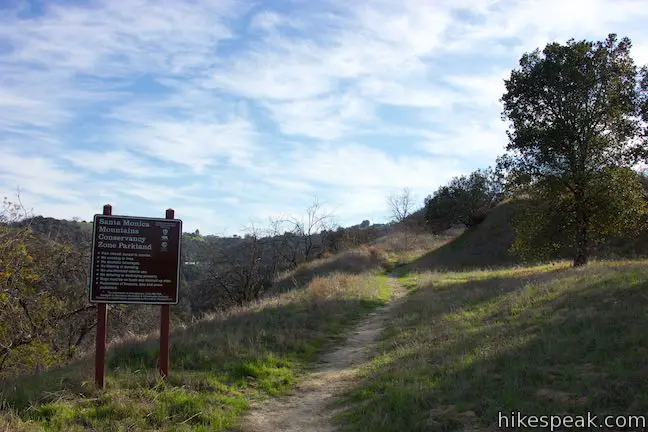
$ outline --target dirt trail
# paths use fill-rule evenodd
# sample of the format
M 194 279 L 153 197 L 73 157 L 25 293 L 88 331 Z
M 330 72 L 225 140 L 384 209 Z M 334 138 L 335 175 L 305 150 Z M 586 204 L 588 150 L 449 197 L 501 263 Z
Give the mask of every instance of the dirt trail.
M 304 378 L 291 395 L 281 398 L 270 399 L 252 406 L 250 411 L 243 418 L 240 428 L 241 432 L 259 432 L 263 431 L 284 432 L 300 432 L 304 431 L 327 432 L 335 430 L 331 420 L 338 411 L 332 410 L 331 405 L 337 395 L 352 384 L 360 365 L 367 360 L 369 354 L 374 347 L 388 317 L 390 311 L 404 299 L 404 290 L 393 280 L 397 297 L 388 304 L 374 311 L 354 329 L 343 345 L 320 358 L 320 363 L 311 374 Z

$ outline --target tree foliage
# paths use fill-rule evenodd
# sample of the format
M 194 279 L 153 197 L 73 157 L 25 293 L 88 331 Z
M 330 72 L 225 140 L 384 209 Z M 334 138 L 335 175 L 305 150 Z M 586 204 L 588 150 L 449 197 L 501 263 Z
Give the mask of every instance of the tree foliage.
M 0 375 L 22 373 L 40 369 L 72 358 L 95 325 L 95 320 L 85 296 L 79 296 L 79 291 L 84 292 L 87 278 L 87 266 L 81 251 L 68 244 L 61 243 L 50 237 L 36 234 L 29 225 L 20 220 L 21 206 L 5 203 L 0 230 Z
M 439 230 L 448 228 L 454 224 L 460 223 L 468 227 L 472 227 L 482 222 L 488 211 L 498 203 L 502 195 L 501 185 L 492 169 L 488 168 L 483 170 L 476 170 L 470 174 L 453 178 L 448 185 L 440 187 L 434 195 L 425 199 L 425 215 L 427 223 Z
M 533 186 L 533 191 L 528 198 L 519 202 L 520 208 L 512 222 L 513 229 L 516 235 L 511 251 L 523 259 L 532 261 L 552 259 L 558 257 L 566 258 L 572 256 L 578 245 L 578 222 L 573 196 L 558 182 L 544 181 Z M 618 235 L 631 236 L 645 228 L 643 216 L 646 212 L 646 190 L 643 177 L 629 168 L 608 168 L 593 178 L 587 204 L 590 211 L 587 228 L 589 245 L 596 247 L 612 236 Z
M 91 224 L 34 216 L 23 208 L 19 196 L 16 205 L 6 201 L 0 212 L 0 378 L 39 371 L 51 366 L 64 364 L 90 349 L 96 322 L 95 306 L 88 303 L 87 288 L 91 246 Z M 111 340 L 133 334 L 149 333 L 159 326 L 159 308 L 136 305 L 111 305 L 109 309 L 109 336 Z
M 631 167 L 645 155 L 646 88 L 646 69 L 639 70 L 630 56 L 631 40 L 611 34 L 606 40 L 598 42 L 568 40 L 566 44 L 550 43 L 541 51 L 537 50 L 523 55 L 520 61 L 520 68 L 512 71 L 509 79 L 505 80 L 506 92 L 503 96 L 503 118 L 510 120 L 509 141 L 506 154 L 499 159 L 498 167 L 507 174 L 508 184 L 513 188 L 522 188 L 533 197 L 526 206 L 534 206 L 524 232 L 541 231 L 547 227 L 543 220 L 562 219 L 562 246 L 571 250 L 575 265 L 586 265 L 593 241 L 605 235 L 607 224 L 619 225 L 630 222 L 627 218 L 637 216 L 636 212 L 616 214 L 617 204 L 606 205 L 604 199 L 611 190 L 619 191 L 624 196 L 639 199 L 626 171 L 614 169 Z M 519 249 L 527 235 L 516 241 Z M 628 204 L 632 208 L 641 208 L 638 202 Z M 530 227 L 533 220 L 538 226 Z

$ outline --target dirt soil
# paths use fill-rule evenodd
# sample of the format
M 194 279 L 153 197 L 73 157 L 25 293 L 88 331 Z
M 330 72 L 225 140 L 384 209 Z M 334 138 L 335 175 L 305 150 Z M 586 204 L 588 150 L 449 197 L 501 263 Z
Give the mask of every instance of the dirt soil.
M 254 405 L 243 418 L 239 430 L 243 432 L 301 432 L 305 431 L 322 432 L 334 431 L 333 418 L 339 411 L 331 407 L 337 395 L 352 385 L 358 372 L 358 367 L 368 359 L 374 349 L 391 310 L 403 300 L 404 290 L 398 289 L 396 299 L 375 311 L 355 327 L 343 345 L 321 357 L 320 361 L 315 370 L 303 379 L 291 395 L 281 398 L 273 398 Z

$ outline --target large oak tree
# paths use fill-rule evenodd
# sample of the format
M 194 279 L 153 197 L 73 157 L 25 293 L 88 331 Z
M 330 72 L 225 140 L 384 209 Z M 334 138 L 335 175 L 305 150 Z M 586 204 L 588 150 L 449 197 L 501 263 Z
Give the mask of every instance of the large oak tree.
M 503 104 L 503 119 L 510 120 L 508 152 L 499 159 L 499 165 L 507 174 L 511 185 L 524 187 L 533 195 L 535 190 L 540 190 L 544 204 L 536 209 L 540 217 L 543 209 L 563 209 L 570 223 L 561 226 L 561 237 L 570 248 L 576 267 L 587 263 L 593 241 L 601 237 L 596 229 L 602 225 L 596 219 L 604 219 L 607 225 L 619 228 L 637 219 L 643 209 L 641 205 L 628 206 L 637 209 L 634 216 L 625 214 L 617 220 L 613 213 L 619 205 L 607 205 L 610 210 L 606 213 L 601 207 L 601 195 L 616 199 L 638 195 L 634 193 L 609 194 L 611 190 L 622 188 L 636 188 L 637 182 L 624 182 L 627 176 L 610 175 L 610 169 L 630 168 L 645 157 L 647 87 L 646 66 L 640 71 L 630 56 L 631 42 L 628 38 L 619 39 L 615 34 L 611 34 L 602 42 L 568 40 L 566 44 L 550 43 L 542 51 L 538 50 L 523 55 L 519 63 L 520 67 L 512 71 L 509 79 L 505 80 L 506 91 L 501 100 Z

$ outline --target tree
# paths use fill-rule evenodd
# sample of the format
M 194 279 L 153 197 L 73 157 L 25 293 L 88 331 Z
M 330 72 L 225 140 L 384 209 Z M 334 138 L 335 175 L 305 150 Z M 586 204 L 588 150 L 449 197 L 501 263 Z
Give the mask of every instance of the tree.
M 203 252 L 206 265 L 204 277 L 197 283 L 196 291 L 193 295 L 193 299 L 196 304 L 192 305 L 192 311 L 202 313 L 219 309 L 225 309 L 232 306 L 241 306 L 258 299 L 272 286 L 277 270 L 277 255 L 269 256 L 259 230 L 251 223 L 244 237 L 235 247 L 228 249 L 214 242 L 208 242 Z
M 521 200 L 518 211 L 511 222 L 516 235 L 511 251 L 526 260 L 544 260 L 559 257 L 568 257 L 576 247 L 578 240 L 577 220 L 573 196 L 557 181 L 545 181 L 533 186 L 533 190 L 528 199 Z M 637 234 L 642 227 L 643 221 L 641 217 L 646 211 L 646 193 L 643 176 L 629 168 L 607 168 L 592 179 L 588 205 L 590 211 L 588 223 L 589 240 L 592 246 L 602 243 L 606 239 L 614 235 L 624 234 L 625 236 Z
M 272 235 L 278 240 L 275 248 L 281 255 L 283 261 L 287 263 L 289 267 L 294 268 L 300 263 L 321 256 L 325 251 L 325 245 L 330 242 L 327 237 L 331 235 L 335 226 L 334 215 L 325 209 L 316 198 L 307 208 L 305 214 L 299 217 L 284 218 L 271 220 Z M 284 235 L 279 235 L 282 231 Z
M 606 40 L 598 42 L 568 40 L 566 44 L 549 43 L 541 53 L 538 49 L 521 57 L 520 68 L 512 71 L 509 79 L 505 80 L 506 91 L 501 100 L 503 104 L 502 118 L 510 120 L 508 152 L 498 160 L 499 168 L 507 174 L 507 181 L 512 188 L 523 187 L 531 194 L 541 195 L 546 204 L 538 207 L 538 211 L 560 208 L 571 222 L 564 228 L 564 238 L 573 238 L 573 262 L 576 267 L 588 263 L 593 237 L 601 237 L 592 231 L 599 229 L 601 217 L 611 223 L 628 222 L 627 218 L 616 220 L 612 214 L 603 213 L 595 207 L 601 200 L 595 195 L 605 189 L 599 186 L 601 181 L 612 179 L 609 169 L 630 167 L 645 156 L 646 89 L 648 85 L 645 68 L 640 72 L 630 56 L 631 42 L 628 38 L 619 39 L 611 33 Z M 625 184 L 615 184 L 613 188 L 622 188 Z
M 324 209 L 316 198 L 311 205 L 306 209 L 306 218 L 296 219 L 292 219 L 294 229 L 293 231 L 301 240 L 304 262 L 312 259 L 314 254 L 323 252 L 322 242 L 320 237 L 320 242 L 316 243 L 314 239 L 324 231 L 333 227 L 333 215 Z
M 438 230 L 448 229 L 453 224 L 460 223 L 469 228 L 475 226 L 483 221 L 488 211 L 498 203 L 502 196 L 502 186 L 491 168 L 479 169 L 470 174 L 453 178 L 448 185 L 440 187 L 433 196 L 426 198 L 425 203 L 425 214 L 426 222 Z
M 409 188 L 404 188 L 403 190 L 397 193 L 393 193 L 388 196 L 386 200 L 393 221 L 400 223 L 404 222 L 412 212 L 414 207 L 414 200 L 410 191 Z
M 30 223 L 42 222 L 42 218 L 27 218 L 27 213 L 20 203 L 12 204 L 5 200 L 4 207 L 0 212 L 0 375 L 13 375 L 28 372 L 64 362 L 74 356 L 96 324 L 92 310 L 94 306 L 88 304 L 84 293 L 86 289 L 89 256 L 80 249 L 61 241 L 62 233 L 47 229 L 47 234 L 35 233 Z

